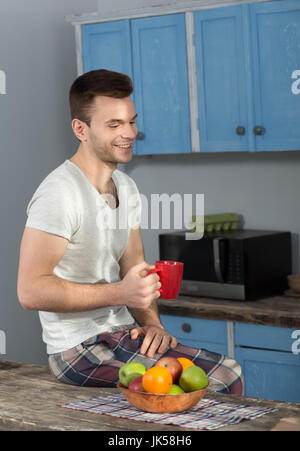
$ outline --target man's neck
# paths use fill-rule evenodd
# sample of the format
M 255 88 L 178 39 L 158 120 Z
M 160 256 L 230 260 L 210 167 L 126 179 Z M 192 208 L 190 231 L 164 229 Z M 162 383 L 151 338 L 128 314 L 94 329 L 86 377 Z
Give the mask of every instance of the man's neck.
M 118 164 L 108 164 L 100 161 L 96 156 L 89 153 L 85 151 L 79 146 L 78 150 L 70 159 L 70 161 L 77 165 L 85 175 L 93 186 L 102 194 L 107 193 L 113 194 L 114 188 L 114 184 L 112 178 L 112 173 L 116 168 Z

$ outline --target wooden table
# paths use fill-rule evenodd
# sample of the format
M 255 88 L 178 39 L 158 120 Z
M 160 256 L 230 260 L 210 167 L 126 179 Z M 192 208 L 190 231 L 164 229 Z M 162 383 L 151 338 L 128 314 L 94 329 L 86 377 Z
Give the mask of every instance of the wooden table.
M 60 407 L 64 403 L 86 400 L 101 394 L 114 393 L 119 389 L 94 388 L 76 387 L 58 382 L 50 375 L 48 367 L 0 360 L 0 430 L 32 430 L 77 431 L 81 430 L 98 431 L 193 431 L 190 429 L 131 420 L 66 409 Z M 271 430 L 282 417 L 295 417 L 300 418 L 300 404 L 285 403 L 231 395 L 224 395 L 217 393 L 207 393 L 206 397 L 215 399 L 257 406 L 268 406 L 278 408 L 278 411 L 264 415 L 254 420 L 249 420 L 219 429 L 219 431 L 238 431 L 242 430 L 261 431 Z

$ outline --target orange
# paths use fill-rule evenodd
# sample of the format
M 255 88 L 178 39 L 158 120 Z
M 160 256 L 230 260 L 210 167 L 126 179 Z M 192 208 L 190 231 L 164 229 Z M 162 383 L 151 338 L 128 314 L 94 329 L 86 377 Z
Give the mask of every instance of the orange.
M 173 379 L 171 374 L 165 367 L 156 366 L 149 369 L 144 373 L 142 381 L 143 387 L 146 392 L 157 394 L 166 394 L 170 389 L 173 383 Z
M 181 371 L 183 371 L 187 368 L 191 366 L 194 366 L 195 365 L 194 362 L 193 362 L 189 359 L 184 357 L 180 357 L 176 359 L 181 363 L 183 370 Z

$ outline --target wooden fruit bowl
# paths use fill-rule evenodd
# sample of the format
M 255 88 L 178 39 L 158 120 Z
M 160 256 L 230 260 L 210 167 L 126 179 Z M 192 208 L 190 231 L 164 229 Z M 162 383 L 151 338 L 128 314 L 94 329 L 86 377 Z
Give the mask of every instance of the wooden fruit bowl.
M 120 382 L 116 385 L 121 391 L 128 402 L 135 407 L 141 410 L 152 413 L 170 413 L 181 412 L 191 408 L 197 404 L 203 397 L 209 385 L 209 384 L 204 389 L 182 394 L 155 394 L 144 392 L 137 392 L 126 389 Z
M 300 293 L 300 274 L 290 274 L 292 275 L 288 275 L 288 282 L 289 286 L 292 290 L 298 294 Z

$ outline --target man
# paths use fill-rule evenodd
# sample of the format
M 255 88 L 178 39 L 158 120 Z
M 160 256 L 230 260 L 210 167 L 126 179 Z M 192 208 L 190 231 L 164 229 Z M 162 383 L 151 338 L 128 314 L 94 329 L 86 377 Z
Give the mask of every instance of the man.
M 18 280 L 18 296 L 23 308 L 38 310 L 43 330 L 43 338 L 46 343 L 50 369 L 57 379 L 66 383 L 89 386 L 115 386 L 118 380 L 118 372 L 123 363 L 134 360 L 142 363 L 148 368 L 164 355 L 184 356 L 191 359 L 207 372 L 214 390 L 241 394 L 243 390 L 243 380 L 239 365 L 233 360 L 221 355 L 180 345 L 174 337 L 165 331 L 160 321 L 156 301 L 161 286 L 158 275 L 154 273 L 147 275 L 152 266 L 145 262 L 144 252 L 140 230 L 141 204 L 137 187 L 131 178 L 117 169 L 117 164 L 131 162 L 133 145 L 137 134 L 135 106 L 130 97 L 133 90 L 131 80 L 126 75 L 104 70 L 95 70 L 76 78 L 70 90 L 70 106 L 73 130 L 80 143 L 76 153 L 48 175 L 35 192 L 27 208 L 28 217 L 21 244 Z

